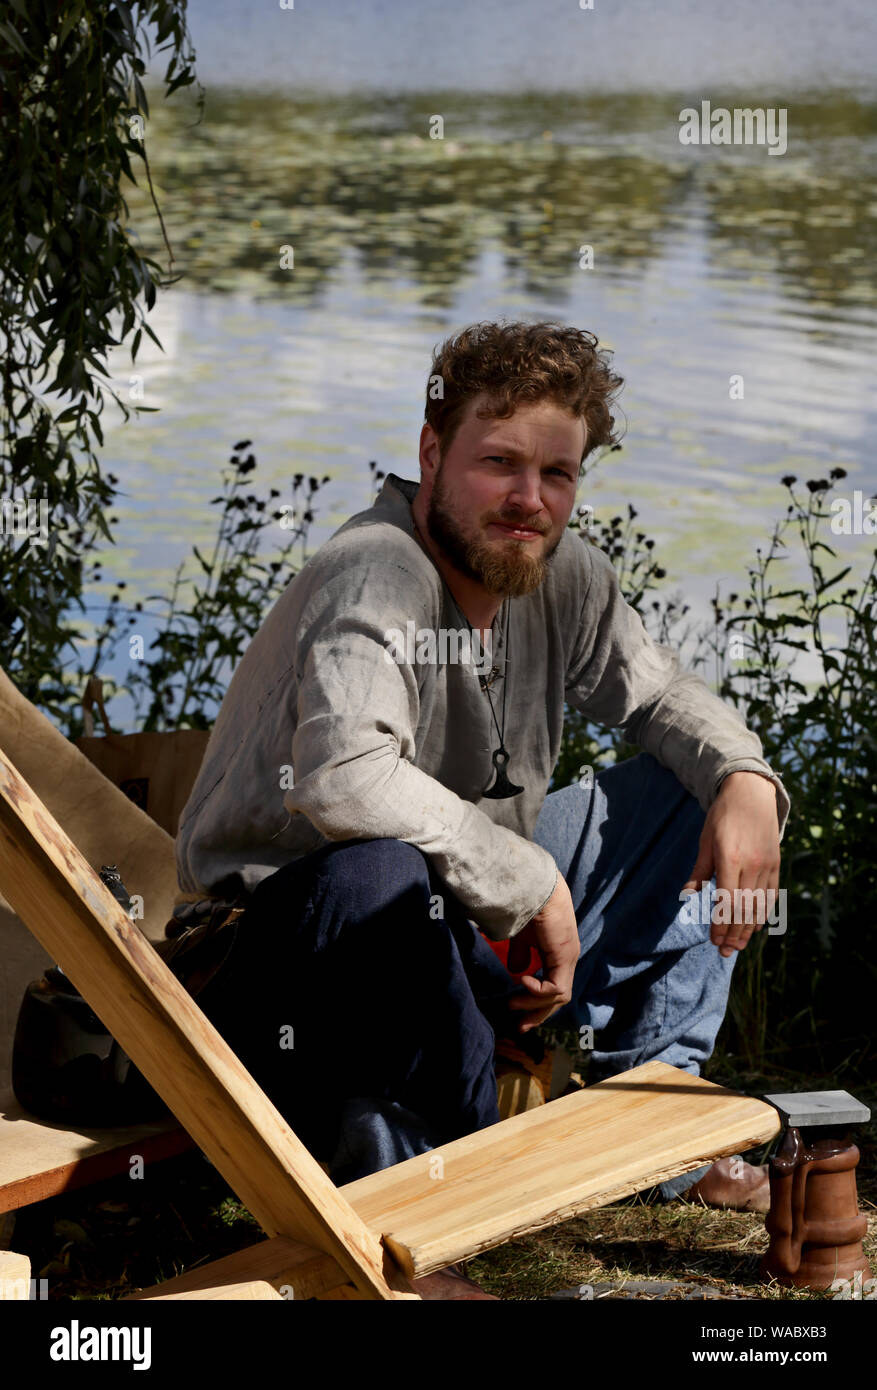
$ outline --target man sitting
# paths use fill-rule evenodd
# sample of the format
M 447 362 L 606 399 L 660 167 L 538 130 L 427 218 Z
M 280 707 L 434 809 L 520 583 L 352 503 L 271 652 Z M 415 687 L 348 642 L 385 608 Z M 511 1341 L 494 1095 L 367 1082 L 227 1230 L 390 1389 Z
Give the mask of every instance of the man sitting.
M 716 890 L 776 889 L 788 797 L 738 713 L 652 639 L 622 595 L 610 559 L 568 526 L 585 457 L 615 440 L 611 407 L 620 383 L 592 334 L 558 324 L 475 324 L 434 353 L 420 443 L 420 483 L 389 474 L 374 505 L 350 518 L 304 565 L 268 615 L 233 676 L 177 835 L 182 888 L 219 897 L 242 890 L 250 895 L 230 956 L 201 999 L 203 1007 L 336 1183 L 344 1183 L 499 1121 L 493 1053 L 497 1036 L 519 1037 L 546 1021 L 598 1033 L 587 1079 L 597 1081 L 655 1058 L 696 1074 L 711 1054 L 724 1015 L 735 957 L 763 921 L 711 921 Z M 620 728 L 644 752 L 578 784 L 545 795 L 561 749 L 565 702 L 601 725 Z M 666 1199 L 686 1192 L 714 1205 L 766 1209 L 767 1170 L 725 1160 L 661 1185 Z M 511 941 L 507 972 L 485 938 Z M 453 1280 L 440 1274 L 423 1283 L 446 1297 Z M 542 968 L 516 981 L 509 972 L 526 970 L 534 947 Z

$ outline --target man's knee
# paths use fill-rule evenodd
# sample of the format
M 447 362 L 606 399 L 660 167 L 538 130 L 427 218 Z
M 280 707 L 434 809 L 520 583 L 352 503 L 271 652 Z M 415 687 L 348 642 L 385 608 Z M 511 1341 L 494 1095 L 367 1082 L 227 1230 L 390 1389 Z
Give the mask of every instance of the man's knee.
M 597 776 L 604 787 L 611 788 L 615 785 L 641 786 L 644 795 L 659 797 L 661 801 L 676 800 L 684 804 L 691 800 L 698 807 L 697 800 L 684 786 L 674 771 L 660 762 L 650 753 L 642 751 L 637 754 L 600 770 Z
M 289 863 L 264 880 L 256 889 L 250 906 L 252 917 L 273 922 L 283 931 L 290 921 L 300 926 L 304 920 L 314 923 L 321 919 L 325 927 L 332 920 L 339 926 L 344 921 L 381 917 L 404 899 L 407 908 L 429 903 L 430 887 L 429 867 L 425 856 L 414 845 L 394 838 L 336 841 Z
M 319 877 L 339 886 L 354 890 L 358 898 L 367 897 L 392 898 L 415 887 L 429 888 L 429 866 L 426 856 L 413 844 L 392 838 L 336 842 L 318 852 L 321 858 L 318 868 Z
M 285 907 L 308 919 L 311 930 L 316 929 L 325 945 L 337 939 L 346 927 L 368 923 L 367 939 L 378 953 L 398 940 L 400 926 L 410 938 L 410 929 L 420 922 L 431 922 L 435 915 L 431 910 L 433 890 L 428 860 L 422 852 L 410 843 L 390 838 L 335 842 L 289 867 L 291 875 L 288 886 L 296 885 L 291 899 L 286 900 Z

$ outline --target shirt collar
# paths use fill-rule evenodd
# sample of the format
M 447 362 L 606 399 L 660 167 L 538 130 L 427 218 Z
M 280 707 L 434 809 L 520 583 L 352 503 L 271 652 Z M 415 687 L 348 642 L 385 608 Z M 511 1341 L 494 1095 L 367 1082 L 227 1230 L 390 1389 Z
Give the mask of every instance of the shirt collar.
M 378 510 L 390 512 L 395 520 L 410 534 L 414 536 L 414 522 L 411 506 L 419 490 L 419 482 L 402 478 L 392 472 L 387 474 L 380 492 L 374 505 Z

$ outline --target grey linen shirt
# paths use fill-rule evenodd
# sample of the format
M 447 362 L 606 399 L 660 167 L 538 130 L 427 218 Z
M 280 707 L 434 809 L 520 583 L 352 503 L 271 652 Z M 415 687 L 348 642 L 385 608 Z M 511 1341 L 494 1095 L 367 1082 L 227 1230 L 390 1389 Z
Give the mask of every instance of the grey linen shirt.
M 734 708 L 713 695 L 700 678 L 681 669 L 677 654 L 653 641 L 621 593 L 612 564 L 596 546 L 569 529 L 563 535 L 540 588 L 509 601 L 509 650 L 503 649 L 504 607 L 494 623 L 490 656 L 501 672 L 489 690 L 500 723 L 503 683 L 507 680 L 505 741 L 508 778 L 526 790 L 504 800 L 482 799 L 495 776 L 491 755 L 500 742 L 476 664 L 455 661 L 453 644 L 443 663 L 417 660 L 388 634 L 462 629 L 461 616 L 437 567 L 415 534 L 410 506 L 420 484 L 390 474 L 373 506 L 351 517 L 305 564 L 281 595 L 247 649 L 230 683 L 176 837 L 178 870 L 184 892 L 222 893 L 241 885 L 249 891 L 277 868 L 331 841 L 390 837 L 417 845 L 484 933 L 496 941 L 514 936 L 542 908 L 556 887 L 557 869 L 552 856 L 531 838 L 562 745 L 564 701 L 600 725 L 622 728 L 628 740 L 654 755 L 708 810 L 725 775 L 740 769 L 770 773 L 757 738 Z M 782 835 L 789 811 L 789 797 L 777 781 L 778 820 Z

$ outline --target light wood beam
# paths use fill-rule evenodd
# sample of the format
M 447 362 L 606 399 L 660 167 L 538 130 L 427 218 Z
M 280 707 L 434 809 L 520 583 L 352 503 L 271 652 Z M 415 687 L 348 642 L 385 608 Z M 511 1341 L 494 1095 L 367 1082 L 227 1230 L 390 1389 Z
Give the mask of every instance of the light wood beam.
M 269 1236 L 286 1235 L 334 1256 L 361 1294 L 381 1300 L 412 1292 L 365 1223 L 357 1216 L 233 1052 L 1 751 L 0 754 L 0 887 L 20 917 L 64 971 Z

